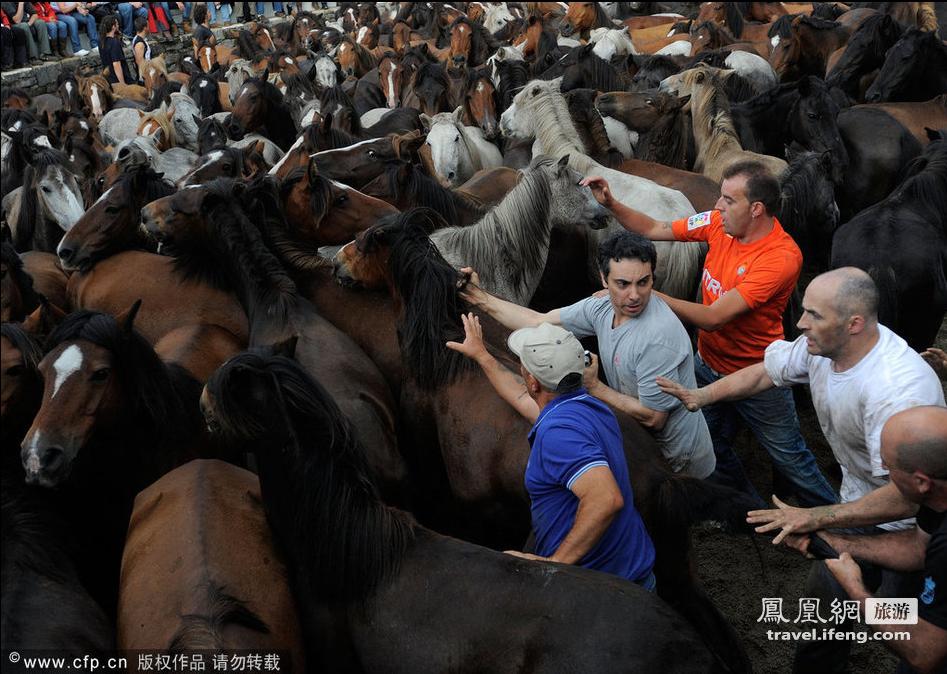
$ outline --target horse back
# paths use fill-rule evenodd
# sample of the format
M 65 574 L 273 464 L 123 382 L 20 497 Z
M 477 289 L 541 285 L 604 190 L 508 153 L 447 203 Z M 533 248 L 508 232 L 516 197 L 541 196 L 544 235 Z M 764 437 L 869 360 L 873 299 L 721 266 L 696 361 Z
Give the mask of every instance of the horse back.
M 280 651 L 291 659 L 291 671 L 303 672 L 303 651 L 299 623 L 284 563 L 274 545 L 263 509 L 258 479 L 250 472 L 218 460 L 195 460 L 170 472 L 137 496 L 123 556 L 118 619 L 118 645 L 120 649 L 214 648 Z

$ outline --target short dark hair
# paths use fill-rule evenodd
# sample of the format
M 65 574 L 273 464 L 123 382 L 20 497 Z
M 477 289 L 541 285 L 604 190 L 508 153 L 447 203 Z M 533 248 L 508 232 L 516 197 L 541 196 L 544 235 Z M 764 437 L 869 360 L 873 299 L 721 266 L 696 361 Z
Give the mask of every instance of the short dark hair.
M 196 3 L 193 10 L 192 15 L 193 20 L 195 24 L 203 24 L 207 17 L 208 13 L 206 5 L 202 3 Z
M 726 168 L 722 175 L 724 180 L 730 179 L 737 176 L 744 176 L 746 180 L 746 197 L 750 203 L 758 202 L 762 203 L 767 214 L 771 216 L 776 214 L 779 206 L 780 189 L 778 180 L 764 165 L 757 161 L 742 161 L 733 164 Z
M 839 284 L 836 297 L 836 310 L 847 318 L 856 315 L 861 315 L 869 322 L 877 320 L 880 299 L 877 285 L 870 275 L 859 269 L 851 269 Z
M 625 230 L 621 230 L 609 236 L 599 244 L 597 258 L 597 263 L 603 277 L 608 278 L 611 260 L 619 261 L 625 259 L 636 259 L 649 264 L 653 273 L 655 268 L 657 255 L 654 244 L 648 239 L 642 235 Z
M 148 25 L 148 19 L 141 16 L 137 16 L 134 21 L 134 32 L 137 33 L 139 32 Z

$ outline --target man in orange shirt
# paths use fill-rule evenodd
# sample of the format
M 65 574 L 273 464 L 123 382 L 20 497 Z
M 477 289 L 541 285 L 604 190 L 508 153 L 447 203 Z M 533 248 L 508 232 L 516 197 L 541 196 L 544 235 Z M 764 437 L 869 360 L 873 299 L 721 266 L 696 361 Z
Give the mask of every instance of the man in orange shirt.
M 660 295 L 682 321 L 699 327 L 695 374 L 699 386 L 704 386 L 742 368 L 762 361 L 767 345 L 784 337 L 781 316 L 801 272 L 802 253 L 774 216 L 779 196 L 779 184 L 759 162 L 738 162 L 724 172 L 720 198 L 713 210 L 672 222 L 661 222 L 615 201 L 604 178 L 592 176 L 584 180 L 601 204 L 610 209 L 624 228 L 655 240 L 703 241 L 709 245 L 701 280 L 702 304 Z M 763 503 L 731 445 L 742 421 L 748 426 L 770 455 L 780 475 L 790 483 L 800 504 L 811 506 L 837 502 L 837 495 L 820 471 L 814 457 L 801 436 L 791 391 L 775 388 L 746 399 L 707 406 L 702 409 L 713 439 L 718 466 L 710 479 L 749 493 Z

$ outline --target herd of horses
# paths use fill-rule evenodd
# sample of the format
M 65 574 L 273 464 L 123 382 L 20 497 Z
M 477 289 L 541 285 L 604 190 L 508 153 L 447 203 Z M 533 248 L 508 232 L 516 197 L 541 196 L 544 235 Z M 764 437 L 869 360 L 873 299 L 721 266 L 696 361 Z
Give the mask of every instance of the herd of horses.
M 804 251 L 805 277 L 836 266 L 864 267 L 881 287 L 881 319 L 919 350 L 932 344 L 947 310 L 947 56 L 930 3 L 701 3 L 690 16 L 663 12 L 657 3 L 340 3 L 335 13 L 299 13 L 280 23 L 254 22 L 232 30 L 233 45 L 196 44 L 173 70 L 160 54 L 143 66 L 143 86 L 115 87 L 96 71 L 62 72 L 55 95 L 5 91 L 2 113 L 2 249 L 3 648 L 87 651 L 241 649 L 281 652 L 293 671 L 593 670 L 752 671 L 742 641 L 699 584 L 689 528 L 710 519 L 744 531 L 745 497 L 669 471 L 652 437 L 635 421 L 619 413 L 635 500 L 656 546 L 657 595 L 593 571 L 528 561 L 496 552 L 525 545 L 530 507 L 523 483 L 529 425 L 498 396 L 476 365 L 443 345 L 463 337 L 463 267 L 474 267 L 488 291 L 540 311 L 570 303 L 596 290 L 595 250 L 619 225 L 580 182 L 586 175 L 605 175 L 618 200 L 664 221 L 713 208 L 725 167 L 744 159 L 760 160 L 781 181 L 779 219 Z M 659 243 L 656 286 L 677 298 L 695 298 L 704 250 L 699 244 Z M 501 326 L 482 316 L 489 349 L 516 371 Z

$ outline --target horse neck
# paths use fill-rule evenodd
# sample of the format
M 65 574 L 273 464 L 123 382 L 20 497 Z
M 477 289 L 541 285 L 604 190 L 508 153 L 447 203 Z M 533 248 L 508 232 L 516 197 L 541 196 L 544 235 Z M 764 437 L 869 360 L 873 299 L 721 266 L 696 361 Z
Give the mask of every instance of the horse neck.
M 686 116 L 680 107 L 668 114 L 663 115 L 658 119 L 648 136 L 648 146 L 644 160 L 654 162 L 677 168 L 686 168 L 686 161 L 687 139 L 690 134 L 687 128 Z
M 712 143 L 717 153 L 734 149 L 742 149 L 737 139 L 730 115 L 730 109 L 724 94 L 713 86 L 704 85 L 695 87 L 695 96 L 700 91 L 699 102 L 695 106 L 693 95 L 691 100 L 694 138 L 697 145 L 699 154 L 704 155 L 710 148 Z M 720 111 L 725 113 L 724 118 L 719 117 Z
M 463 144 L 470 161 L 470 167 L 474 173 L 484 168 L 480 154 L 479 148 L 473 140 L 469 136 L 464 123 L 458 122 L 456 126 L 461 138 L 463 139 Z
M 453 227 L 436 232 L 431 236 L 446 258 L 457 257 L 469 261 L 469 265 L 477 269 L 484 281 L 493 287 L 505 280 L 519 300 L 535 289 L 546 263 L 551 226 L 550 215 L 552 195 L 548 177 L 540 168 L 529 170 L 502 201 L 475 224 L 467 227 Z M 511 268 L 505 267 L 499 262 L 501 250 L 505 259 L 518 260 Z

